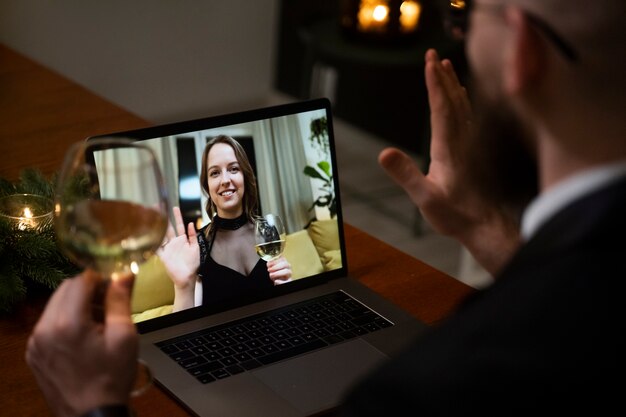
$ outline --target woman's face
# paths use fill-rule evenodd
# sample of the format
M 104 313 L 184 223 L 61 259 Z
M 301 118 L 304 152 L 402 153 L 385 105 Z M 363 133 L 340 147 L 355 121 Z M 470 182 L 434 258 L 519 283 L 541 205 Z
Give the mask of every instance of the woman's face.
M 210 198 L 216 206 L 218 215 L 223 218 L 235 218 L 242 214 L 243 210 L 244 182 L 244 177 L 239 163 L 236 158 L 233 148 L 229 144 L 217 143 L 211 147 L 207 157 L 207 167 L 208 186 Z

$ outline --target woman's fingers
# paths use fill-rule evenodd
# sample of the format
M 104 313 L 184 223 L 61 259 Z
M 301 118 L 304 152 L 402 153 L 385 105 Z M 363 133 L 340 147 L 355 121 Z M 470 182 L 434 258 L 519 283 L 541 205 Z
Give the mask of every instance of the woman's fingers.
M 197 233 L 194 225 L 191 221 L 187 226 L 187 230 L 188 240 L 190 245 L 197 245 Z
M 287 260 L 282 256 L 278 258 L 270 261 L 268 261 L 267 265 L 270 278 L 274 283 L 276 285 L 287 282 L 291 279 L 292 273 L 291 266 Z
M 181 211 L 179 207 L 175 206 L 172 211 L 173 211 L 175 222 L 175 226 L 176 236 L 180 236 L 185 234 L 185 227 Z
M 173 207 L 172 211 L 174 216 L 174 227 L 172 224 L 168 224 L 168 226 L 165 237 L 162 244 L 160 248 L 161 252 L 165 247 L 166 245 L 178 237 L 182 236 L 186 239 L 189 244 L 194 245 L 197 241 L 197 234 L 194 225 L 190 222 L 187 226 L 187 233 L 185 233 L 185 226 L 183 221 L 182 214 L 179 207 Z

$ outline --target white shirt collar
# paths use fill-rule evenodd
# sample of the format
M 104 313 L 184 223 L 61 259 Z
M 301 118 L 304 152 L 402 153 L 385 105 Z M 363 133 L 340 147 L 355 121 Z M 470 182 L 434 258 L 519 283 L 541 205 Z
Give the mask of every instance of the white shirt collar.
M 587 170 L 566 179 L 560 182 L 539 195 L 530 203 L 523 213 L 521 227 L 521 234 L 523 239 L 527 240 L 535 234 L 537 230 L 555 214 L 563 208 L 580 198 L 626 175 L 626 161 L 618 162 Z

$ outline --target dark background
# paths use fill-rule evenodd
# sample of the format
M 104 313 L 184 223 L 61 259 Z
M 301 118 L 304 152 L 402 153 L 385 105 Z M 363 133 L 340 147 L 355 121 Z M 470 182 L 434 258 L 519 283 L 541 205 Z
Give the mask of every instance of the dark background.
M 387 40 L 365 39 L 346 33 L 339 24 L 340 8 L 345 5 L 345 1 L 329 0 L 283 0 L 280 7 L 279 38 L 275 87 L 279 91 L 300 99 L 312 98 L 317 92 L 309 90 L 314 66 L 330 68 L 337 75 L 331 99 L 335 116 L 374 134 L 404 149 L 427 157 L 430 132 L 426 91 L 423 76 L 424 54 L 429 47 L 435 47 L 441 56 L 451 58 L 461 78 L 465 77 L 466 67 L 462 44 L 449 39 L 443 31 L 441 2 L 434 0 L 423 0 L 418 33 L 412 38 L 393 41 Z

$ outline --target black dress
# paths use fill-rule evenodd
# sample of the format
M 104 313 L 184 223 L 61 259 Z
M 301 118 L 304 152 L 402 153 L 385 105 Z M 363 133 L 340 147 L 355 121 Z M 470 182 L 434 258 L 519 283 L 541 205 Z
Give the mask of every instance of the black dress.
M 200 248 L 200 264 L 198 272 L 202 283 L 203 293 L 202 305 L 211 305 L 221 301 L 227 300 L 244 293 L 249 293 L 257 291 L 266 291 L 274 286 L 267 270 L 266 262 L 260 258 L 248 276 L 218 263 L 210 256 L 211 244 L 211 237 L 207 237 L 205 233 L 207 227 L 200 229 L 197 236 Z

